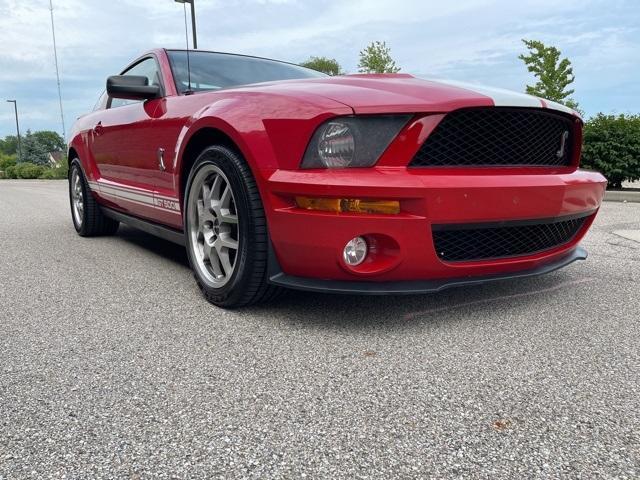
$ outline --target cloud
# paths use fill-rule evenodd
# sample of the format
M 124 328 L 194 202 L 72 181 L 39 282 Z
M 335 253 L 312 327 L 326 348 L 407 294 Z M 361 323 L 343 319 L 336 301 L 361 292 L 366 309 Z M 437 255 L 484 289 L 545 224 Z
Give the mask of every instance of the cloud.
M 640 16 L 640 4 L 631 0 L 598 1 L 594 0 L 520 0 L 464 0 L 453 2 L 426 2 L 422 0 L 402 0 L 392 3 L 387 0 L 299 0 L 197 0 L 199 45 L 203 48 L 260 55 L 297 62 L 316 54 L 335 57 L 347 71 L 356 71 L 359 50 L 372 40 L 386 40 L 403 71 L 422 76 L 437 76 L 477 82 L 519 90 L 532 80 L 517 56 L 522 50 L 521 38 L 537 38 L 559 47 L 574 63 L 576 98 L 590 115 L 599 110 L 640 111 L 637 53 L 640 49 L 640 32 L 636 21 Z M 147 49 L 157 47 L 183 47 L 185 40 L 182 7 L 172 0 L 53 0 L 67 129 L 76 117 L 93 106 L 108 75 L 118 72 L 125 64 Z M 14 98 L 18 99 L 23 128 L 60 130 L 48 0 L 0 0 L 0 99 Z M 12 133 L 14 128 L 12 111 L 0 109 L 0 137 Z

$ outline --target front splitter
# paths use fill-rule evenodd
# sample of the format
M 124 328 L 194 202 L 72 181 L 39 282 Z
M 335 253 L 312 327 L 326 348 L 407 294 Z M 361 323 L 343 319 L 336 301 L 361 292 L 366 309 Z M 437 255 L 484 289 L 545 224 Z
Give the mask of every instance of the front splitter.
M 371 295 L 404 295 L 434 293 L 450 288 L 482 284 L 490 282 L 523 278 L 546 274 L 564 267 L 578 260 L 585 260 L 588 255 L 585 249 L 578 246 L 560 258 L 533 269 L 487 276 L 477 276 L 448 279 L 384 282 L 344 281 L 327 280 L 294 276 L 288 275 L 280 271 L 271 274 L 269 280 L 272 284 L 292 289 L 324 293 Z

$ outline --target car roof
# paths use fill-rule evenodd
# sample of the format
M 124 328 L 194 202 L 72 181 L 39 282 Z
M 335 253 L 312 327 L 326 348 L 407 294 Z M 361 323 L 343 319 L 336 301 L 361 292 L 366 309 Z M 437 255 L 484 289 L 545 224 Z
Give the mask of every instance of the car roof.
M 191 49 L 187 50 L 182 48 L 159 48 L 148 51 L 144 55 L 152 53 L 156 54 L 162 52 L 185 52 L 189 51 L 190 53 L 197 52 L 211 53 L 225 55 L 230 55 L 234 56 L 264 60 L 287 64 L 297 66 L 302 66 L 296 63 L 287 61 L 254 55 L 236 53 L 202 49 L 196 49 L 198 50 Z

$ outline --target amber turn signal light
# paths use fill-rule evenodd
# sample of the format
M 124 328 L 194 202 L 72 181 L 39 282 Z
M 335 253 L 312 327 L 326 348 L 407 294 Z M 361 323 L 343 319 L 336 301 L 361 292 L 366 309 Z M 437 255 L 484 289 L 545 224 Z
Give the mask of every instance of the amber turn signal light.
M 328 198 L 295 197 L 296 204 L 299 208 L 340 213 L 346 212 L 359 213 L 392 214 L 397 214 L 401 211 L 399 201 L 391 200 L 372 200 L 350 199 Z

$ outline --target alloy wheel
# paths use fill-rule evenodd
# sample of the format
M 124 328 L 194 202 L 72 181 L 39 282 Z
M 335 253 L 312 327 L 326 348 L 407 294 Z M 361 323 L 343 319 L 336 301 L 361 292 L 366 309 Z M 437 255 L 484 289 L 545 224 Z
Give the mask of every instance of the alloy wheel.
M 78 168 L 74 168 L 72 173 L 71 184 L 71 191 L 73 210 L 74 219 L 79 228 L 82 225 L 84 209 L 84 194 L 82 186 L 82 181 L 80 172 Z
M 189 192 L 188 207 L 188 221 L 189 247 L 198 269 L 203 276 L 216 288 L 224 286 L 231 278 L 234 273 L 238 256 L 239 240 L 239 227 L 238 218 L 233 190 L 226 175 L 216 165 L 205 165 L 198 172 L 194 178 Z

